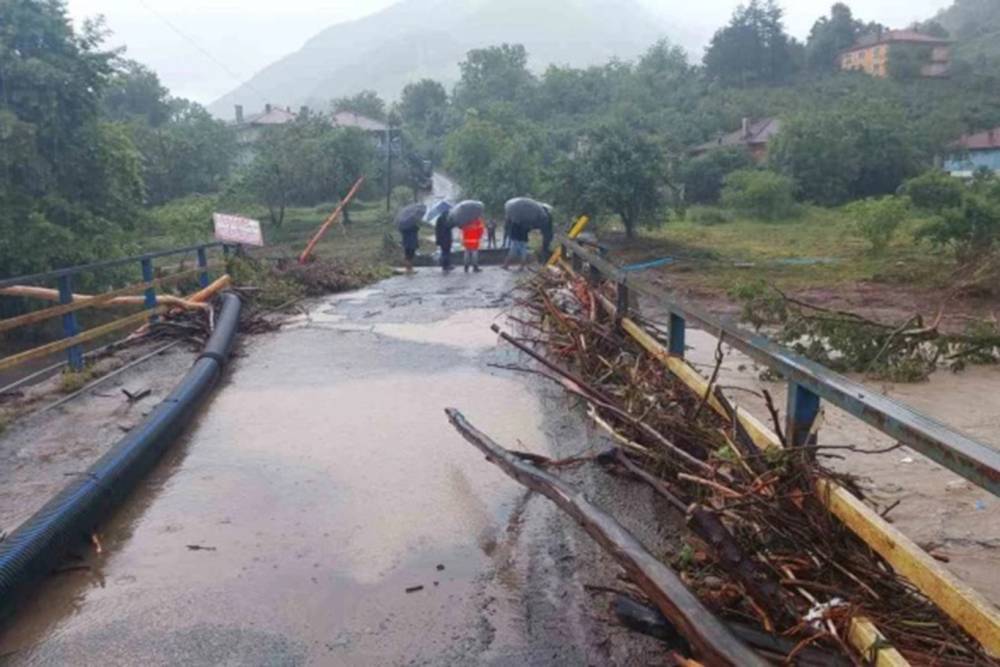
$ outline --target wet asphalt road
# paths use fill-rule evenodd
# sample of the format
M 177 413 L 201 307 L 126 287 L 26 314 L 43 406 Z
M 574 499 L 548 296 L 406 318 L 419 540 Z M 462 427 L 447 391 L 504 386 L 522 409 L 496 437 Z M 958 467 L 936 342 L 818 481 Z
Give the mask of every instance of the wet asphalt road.
M 549 634 L 539 655 L 515 638 L 497 642 L 498 628 L 505 624 L 489 589 L 496 586 L 495 556 L 511 515 L 524 498 L 519 488 L 475 453 L 448 425 L 442 409 L 453 405 L 501 442 L 542 453 L 548 452 L 543 399 L 530 379 L 490 367 L 491 363 L 511 361 L 488 328 L 509 301 L 512 275 L 493 269 L 480 274 L 443 276 L 435 270 L 386 280 L 375 288 L 318 302 L 280 332 L 249 341 L 226 381 L 186 437 L 103 532 L 104 554 L 86 556 L 93 570 L 64 573 L 50 579 L 2 636 L 0 651 L 8 664 L 349 664 L 354 665 L 508 663 L 575 663 L 574 630 Z M 522 596 L 516 578 L 501 587 L 511 601 Z

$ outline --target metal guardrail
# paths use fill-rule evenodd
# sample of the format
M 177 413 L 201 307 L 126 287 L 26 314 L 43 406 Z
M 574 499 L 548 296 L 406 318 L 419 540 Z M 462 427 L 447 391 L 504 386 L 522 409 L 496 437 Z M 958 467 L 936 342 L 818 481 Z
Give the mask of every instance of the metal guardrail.
M 200 286 L 205 289 L 210 283 L 209 275 L 212 268 L 208 260 L 209 251 L 220 248 L 227 256 L 230 248 L 221 242 L 212 242 L 104 261 L 0 280 L 0 290 L 17 286 L 35 287 L 55 283 L 59 294 L 59 305 L 0 320 L 0 332 L 16 329 L 56 317 L 62 317 L 63 339 L 0 359 L 0 369 L 12 368 L 59 351 L 66 350 L 69 367 L 75 371 L 83 368 L 83 344 L 126 326 L 155 318 L 160 309 L 157 304 L 157 288 L 184 278 L 197 275 Z M 136 264 L 141 271 L 142 282 L 106 292 L 90 299 L 74 301 L 73 278 L 77 275 Z M 88 330 L 81 329 L 76 313 L 86 308 L 104 305 L 116 296 L 144 294 L 144 311 Z M 155 259 L 196 254 L 197 268 L 156 279 Z
M 725 322 L 628 273 L 560 233 L 556 238 L 567 257 L 578 270 L 587 263 L 593 280 L 603 277 L 617 283 L 619 315 L 627 312 L 630 290 L 652 298 L 669 311 L 668 348 L 671 354 L 681 357 L 685 355 L 685 332 L 689 323 L 694 323 L 784 377 L 788 382 L 786 433 L 789 443 L 800 446 L 807 443 L 824 400 L 857 418 L 995 495 L 1000 496 L 1000 452 L 932 418 L 793 352 L 760 335 L 752 333 L 734 324 Z

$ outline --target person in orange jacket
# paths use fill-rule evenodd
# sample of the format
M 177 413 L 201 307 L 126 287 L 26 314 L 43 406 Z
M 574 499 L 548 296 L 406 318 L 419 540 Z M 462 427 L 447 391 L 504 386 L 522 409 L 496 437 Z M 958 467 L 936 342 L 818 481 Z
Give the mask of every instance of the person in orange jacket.
M 475 273 L 481 272 L 479 265 L 479 252 L 481 241 L 485 231 L 485 226 L 482 219 L 480 218 L 462 228 L 462 235 L 464 250 L 464 269 L 467 274 L 471 265 Z

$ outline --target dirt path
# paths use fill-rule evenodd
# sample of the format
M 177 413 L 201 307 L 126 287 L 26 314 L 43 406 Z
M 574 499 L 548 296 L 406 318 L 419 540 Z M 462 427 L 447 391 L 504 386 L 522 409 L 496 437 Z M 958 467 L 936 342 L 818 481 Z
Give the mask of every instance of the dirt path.
M 561 394 L 531 378 L 491 367 L 515 359 L 509 350 L 498 347 L 489 327 L 509 302 L 511 275 L 495 269 L 469 277 L 428 271 L 386 280 L 370 289 L 317 302 L 278 333 L 253 339 L 198 423 L 102 532 L 104 554 L 85 553 L 75 569 L 51 578 L 0 637 L 0 653 L 9 664 L 471 664 L 658 664 L 662 651 L 649 640 L 636 640 L 600 619 L 606 606 L 585 590 L 584 584 L 615 585 L 616 572 L 579 531 L 541 499 L 530 498 L 453 433 L 441 411 L 453 405 L 502 443 L 559 457 L 597 446 Z M 663 510 L 644 492 L 619 493 L 615 482 L 582 471 L 575 480 L 635 525 L 658 526 L 642 538 L 665 551 L 673 533 L 653 516 Z

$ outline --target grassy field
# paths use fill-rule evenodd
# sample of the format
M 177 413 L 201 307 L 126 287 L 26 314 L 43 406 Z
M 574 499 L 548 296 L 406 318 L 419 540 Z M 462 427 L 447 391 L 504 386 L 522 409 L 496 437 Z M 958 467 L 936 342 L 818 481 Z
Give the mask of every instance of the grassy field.
M 872 254 L 866 241 L 856 232 L 854 223 L 838 210 L 808 208 L 800 217 L 780 222 L 765 222 L 742 218 L 718 224 L 707 225 L 689 220 L 669 222 L 656 230 L 644 230 L 638 239 L 627 243 L 621 234 L 610 234 L 617 262 L 635 262 L 669 256 L 682 260 L 674 271 L 697 272 L 699 282 L 710 288 L 726 289 L 751 277 L 789 288 L 828 287 L 867 281 L 937 287 L 944 283 L 953 267 L 950 255 L 914 238 L 914 234 L 926 221 L 914 218 L 902 224 L 886 253 L 878 256 Z

